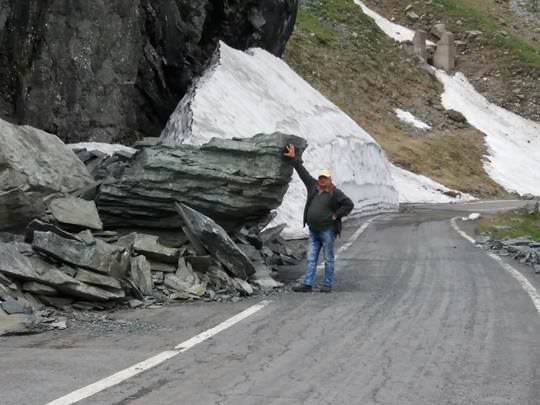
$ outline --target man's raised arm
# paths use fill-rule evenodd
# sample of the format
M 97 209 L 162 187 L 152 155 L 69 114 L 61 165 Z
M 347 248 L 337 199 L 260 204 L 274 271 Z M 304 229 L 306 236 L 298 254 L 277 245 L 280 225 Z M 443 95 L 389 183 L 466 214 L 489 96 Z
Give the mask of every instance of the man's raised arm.
M 299 176 L 305 185 L 308 189 L 312 187 L 318 181 L 310 175 L 303 165 L 302 161 L 296 154 L 296 148 L 292 143 L 286 146 L 286 151 L 283 155 L 291 159 L 292 159 L 292 163 Z

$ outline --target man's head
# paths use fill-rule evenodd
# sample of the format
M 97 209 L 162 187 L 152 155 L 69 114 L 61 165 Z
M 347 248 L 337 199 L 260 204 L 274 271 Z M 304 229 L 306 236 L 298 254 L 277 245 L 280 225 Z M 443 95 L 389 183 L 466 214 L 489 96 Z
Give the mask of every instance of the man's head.
M 327 191 L 331 191 L 335 188 L 334 187 L 332 180 L 331 173 L 328 169 L 324 169 L 319 172 L 318 183 L 318 185 L 321 190 Z

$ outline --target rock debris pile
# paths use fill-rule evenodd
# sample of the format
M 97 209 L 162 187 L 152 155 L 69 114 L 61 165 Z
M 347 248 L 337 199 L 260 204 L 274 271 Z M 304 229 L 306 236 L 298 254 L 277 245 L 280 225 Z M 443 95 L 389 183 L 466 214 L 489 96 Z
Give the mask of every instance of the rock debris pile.
M 540 274 L 540 242 L 527 238 L 511 238 L 500 240 L 494 240 L 487 237 L 477 240 L 477 243 L 501 256 L 510 256 L 521 263 L 531 266 L 535 273 L 536 274 Z
M 292 175 L 292 166 L 281 156 L 284 145 L 293 142 L 303 151 L 306 146 L 304 139 L 282 134 L 258 135 L 250 139 L 215 140 L 203 146 L 142 146 L 132 152 L 121 149 L 110 155 L 84 149 L 73 152 L 54 136 L 30 128 L 14 126 L 0 121 L 0 129 L 7 128 L 11 132 L 0 131 L 0 142 L 17 148 L 0 150 L 0 178 L 4 179 L 0 195 L 0 335 L 30 333 L 67 327 L 62 310 L 109 309 L 124 305 L 133 308 L 182 300 L 235 301 L 258 292 L 267 292 L 283 286 L 271 276 L 280 266 L 300 263 L 305 253 L 293 254 L 279 236 L 285 225 L 263 230 L 272 218 L 271 211 L 280 204 Z M 24 141 L 29 134 L 34 137 L 31 142 Z

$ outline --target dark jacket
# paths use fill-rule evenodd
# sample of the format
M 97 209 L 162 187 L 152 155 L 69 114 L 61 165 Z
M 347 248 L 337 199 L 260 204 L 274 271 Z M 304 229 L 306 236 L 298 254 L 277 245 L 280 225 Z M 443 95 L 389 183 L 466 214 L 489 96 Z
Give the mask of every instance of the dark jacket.
M 337 235 L 341 235 L 342 225 L 342 218 L 348 215 L 353 210 L 354 206 L 352 200 L 348 197 L 339 189 L 336 187 L 332 193 L 332 198 L 331 202 L 332 210 L 335 214 L 337 218 L 335 221 L 335 227 Z M 301 160 L 297 158 L 293 161 L 293 165 L 307 189 L 307 200 L 305 205 L 303 218 L 304 226 L 306 225 L 307 213 L 311 203 L 319 191 L 318 185 L 318 181 L 310 175 L 303 165 Z

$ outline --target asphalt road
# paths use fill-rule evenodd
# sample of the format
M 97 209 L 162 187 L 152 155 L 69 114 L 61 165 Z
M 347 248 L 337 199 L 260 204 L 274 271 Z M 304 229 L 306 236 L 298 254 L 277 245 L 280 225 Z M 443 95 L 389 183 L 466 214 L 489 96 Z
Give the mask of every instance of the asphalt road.
M 433 207 L 407 207 L 403 213 L 376 217 L 360 238 L 338 257 L 335 291 L 330 294 L 313 293 L 305 294 L 285 293 L 271 297 L 272 302 L 260 311 L 227 330 L 154 368 L 80 402 L 84 404 L 130 405 L 215 404 L 389 404 L 395 405 L 489 404 L 540 405 L 540 315 L 530 297 L 516 280 L 495 261 L 463 238 L 452 228 L 449 219 L 466 211 L 492 210 L 494 203 L 485 205 Z M 190 304 L 156 310 L 128 311 L 114 315 L 134 328 L 113 328 L 109 331 L 71 328 L 62 332 L 0 340 L 0 405 L 42 405 L 150 357 L 208 329 L 259 302 L 259 297 L 234 304 Z M 362 223 L 358 220 L 350 222 L 341 243 L 346 243 Z M 540 291 L 538 278 L 521 269 Z M 300 269 L 284 276 L 292 280 L 302 274 Z

